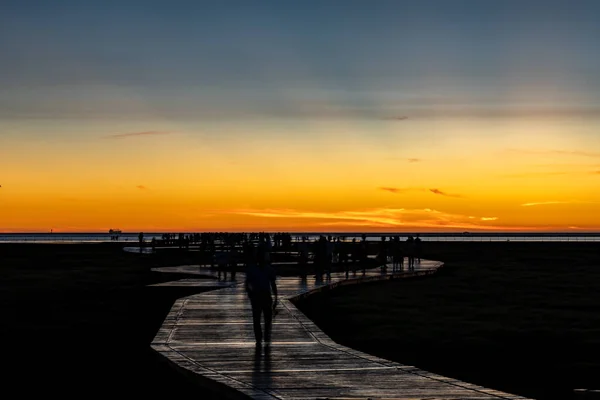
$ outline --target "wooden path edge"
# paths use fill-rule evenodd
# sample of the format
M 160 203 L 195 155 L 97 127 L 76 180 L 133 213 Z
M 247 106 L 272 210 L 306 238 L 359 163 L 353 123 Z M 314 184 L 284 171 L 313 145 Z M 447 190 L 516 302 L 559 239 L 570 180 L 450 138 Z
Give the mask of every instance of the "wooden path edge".
M 531 400 L 524 397 L 487 388 L 466 382 L 432 373 L 415 367 L 398 363 L 384 359 L 338 344 L 316 326 L 316 324 L 297 308 L 294 303 L 316 293 L 332 290 L 338 287 L 352 285 L 382 281 L 389 281 L 435 275 L 445 264 L 440 261 L 434 261 L 434 268 L 364 276 L 359 275 L 330 282 L 326 282 L 320 286 L 280 299 L 280 303 L 315 340 L 328 347 L 377 363 L 384 368 L 397 369 L 407 373 L 454 386 L 458 388 L 469 390 L 491 398 L 510 400 Z M 278 399 L 278 397 L 263 390 L 255 388 L 250 384 L 225 375 L 216 370 L 201 365 L 197 362 L 176 349 L 168 345 L 169 340 L 187 300 L 192 298 L 225 290 L 233 286 L 237 286 L 243 281 L 239 281 L 226 288 L 216 286 L 214 290 L 180 298 L 175 301 L 168 315 L 153 340 L 150 347 L 160 356 L 160 360 L 200 388 L 206 389 L 219 398 L 234 399 Z M 160 272 L 170 272 L 167 268 L 155 269 Z M 375 400 L 375 397 L 364 397 L 363 400 Z M 327 397 L 316 397 L 321 400 L 330 399 Z M 358 400 L 359 396 L 347 399 Z M 379 271 L 379 267 L 368 271 Z M 343 400 L 339 396 L 335 400 Z

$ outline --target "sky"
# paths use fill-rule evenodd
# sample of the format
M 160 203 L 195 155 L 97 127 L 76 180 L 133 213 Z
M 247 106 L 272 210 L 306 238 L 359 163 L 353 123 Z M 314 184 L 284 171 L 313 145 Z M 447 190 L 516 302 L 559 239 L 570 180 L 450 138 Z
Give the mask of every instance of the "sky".
M 3 0 L 0 9 L 0 232 L 104 232 L 114 228 L 126 231 L 306 231 L 357 232 L 532 231 L 597 231 L 600 223 L 600 1 L 375 0 L 231 1 Z

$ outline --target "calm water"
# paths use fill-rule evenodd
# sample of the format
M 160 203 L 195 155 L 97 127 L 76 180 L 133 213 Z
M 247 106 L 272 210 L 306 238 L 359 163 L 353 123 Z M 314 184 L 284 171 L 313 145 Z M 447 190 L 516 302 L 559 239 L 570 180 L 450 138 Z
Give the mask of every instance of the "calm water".
M 460 233 L 420 233 L 420 237 L 425 241 L 479 241 L 504 242 L 508 241 L 527 242 L 600 242 L 600 232 L 586 233 L 563 233 L 559 232 L 551 233 L 471 233 L 467 235 Z M 33 233 L 29 234 L 0 234 L 0 243 L 91 243 L 110 242 L 111 235 L 107 233 L 56 233 L 52 234 L 42 233 Z M 118 241 L 122 243 L 138 243 L 138 233 L 121 233 Z M 294 240 L 301 236 L 308 236 L 311 241 L 319 237 L 319 233 L 292 233 Z M 361 234 L 339 233 L 330 233 L 334 236 L 341 236 L 349 240 L 355 238 L 360 239 Z M 367 235 L 367 240 L 380 240 L 380 236 L 392 236 L 396 234 L 386 233 L 378 234 L 372 233 Z M 162 239 L 162 233 L 144 233 L 144 241 L 149 241 L 153 238 Z M 398 233 L 403 241 L 411 233 Z

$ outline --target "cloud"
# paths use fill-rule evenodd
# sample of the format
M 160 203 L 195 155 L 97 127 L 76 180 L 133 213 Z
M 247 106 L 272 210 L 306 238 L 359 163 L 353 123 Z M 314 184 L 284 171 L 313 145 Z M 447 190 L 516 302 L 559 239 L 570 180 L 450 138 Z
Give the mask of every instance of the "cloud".
M 409 118 L 406 116 L 396 116 L 394 117 L 390 117 L 384 118 L 384 120 L 397 121 L 407 120 Z
M 462 195 L 454 194 L 450 194 L 442 191 L 436 188 L 432 188 L 434 189 L 429 189 L 430 192 L 435 194 L 450 197 L 454 197 L 459 198 L 463 197 Z
M 561 204 L 566 203 L 562 201 L 546 201 L 544 202 L 534 202 L 520 204 L 522 205 L 520 206 L 527 207 L 542 205 Z
M 531 177 L 553 176 L 572 175 L 576 175 L 580 176 L 591 175 L 596 175 L 600 174 L 600 170 L 594 169 L 599 167 L 595 161 L 591 163 L 556 163 L 536 164 L 532 164 L 531 167 L 536 168 L 557 168 L 553 171 L 531 171 L 498 175 L 504 177 L 516 178 Z M 600 157 L 600 153 L 572 151 L 565 151 L 555 150 L 555 154 L 575 154 L 590 157 Z M 542 154 L 541 152 L 536 152 L 536 154 Z M 544 152 L 543 154 L 549 154 L 551 153 Z
M 419 158 L 412 158 L 394 157 L 387 157 L 384 159 L 388 160 L 397 161 L 406 161 L 409 163 L 415 163 L 423 161 L 423 159 Z
M 551 155 L 555 156 L 559 155 L 568 156 L 578 156 L 587 157 L 600 158 L 600 152 L 593 152 L 577 150 L 570 150 L 548 149 L 544 150 L 542 149 L 516 149 L 512 148 L 505 151 L 508 153 L 518 154 L 533 155 Z
M 146 186 L 142 185 L 137 185 L 136 188 L 142 190 L 147 190 L 148 188 Z
M 519 178 L 549 176 L 574 175 L 596 175 L 600 174 L 600 170 L 588 171 L 559 171 L 537 172 L 527 172 L 523 173 L 507 174 L 501 175 L 502 177 L 511 178 Z
M 598 202 L 588 201 L 574 200 L 571 200 L 567 201 L 552 201 L 530 202 L 521 204 L 521 206 L 526 207 L 538 206 L 542 205 L 546 205 L 567 204 L 595 204 Z
M 458 194 L 454 194 L 448 193 L 436 188 L 427 189 L 425 188 L 411 188 L 389 187 L 380 187 L 377 189 L 384 191 L 397 194 L 398 193 L 403 193 L 407 192 L 412 191 L 430 192 L 434 194 L 449 197 L 461 198 L 465 196 L 463 196 Z
M 473 219 L 466 215 L 448 213 L 434 209 L 374 208 L 373 209 L 353 210 L 330 212 L 307 211 L 292 209 L 240 209 L 226 212 L 234 214 L 275 219 L 288 219 L 298 223 L 299 219 L 311 220 L 311 224 L 322 226 L 369 227 L 375 227 L 387 229 L 412 229 L 417 228 L 475 230 L 515 230 L 532 229 L 528 227 L 500 226 L 479 223 L 479 221 L 494 221 L 498 217 L 479 217 Z
M 131 137 L 144 136 L 165 135 L 172 134 L 172 132 L 162 131 L 140 131 L 142 132 L 137 132 L 125 133 L 108 135 L 105 137 L 110 138 L 115 138 L 115 139 Z
M 518 178 L 542 176 L 556 176 L 574 174 L 579 174 L 579 172 L 575 172 L 571 171 L 570 172 L 564 171 L 550 171 L 548 172 L 530 172 L 510 174 L 505 174 L 501 176 L 505 177 L 514 178 Z
M 400 193 L 405 192 L 410 190 L 412 189 L 406 188 L 387 187 L 379 187 L 379 190 L 386 191 L 392 193 Z

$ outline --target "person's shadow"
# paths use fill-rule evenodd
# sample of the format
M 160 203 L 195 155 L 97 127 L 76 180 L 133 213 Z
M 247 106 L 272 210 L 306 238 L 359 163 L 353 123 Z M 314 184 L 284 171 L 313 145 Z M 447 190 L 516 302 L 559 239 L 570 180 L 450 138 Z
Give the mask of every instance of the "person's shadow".
M 271 344 L 264 346 L 255 346 L 254 355 L 254 363 L 252 371 L 252 385 L 255 389 L 264 390 L 270 389 L 272 385 L 271 364 Z

